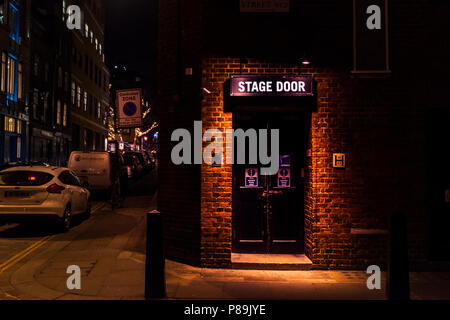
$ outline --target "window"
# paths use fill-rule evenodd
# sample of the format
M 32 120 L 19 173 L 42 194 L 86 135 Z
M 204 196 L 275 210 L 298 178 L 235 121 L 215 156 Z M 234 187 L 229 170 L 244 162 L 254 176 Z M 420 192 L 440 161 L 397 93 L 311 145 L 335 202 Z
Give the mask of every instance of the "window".
M 48 95 L 45 95 L 44 99 L 43 108 L 44 106 L 43 117 L 42 116 L 43 120 L 43 121 L 47 121 L 48 111 L 49 113 L 48 108 Z
M 92 95 L 90 94 L 88 94 L 88 98 L 89 114 L 93 113 L 92 112 Z
M 67 120 L 68 116 L 67 111 L 67 105 L 68 104 L 64 103 L 63 112 L 63 126 L 66 127 L 67 125 Z
M 64 0 L 62 2 L 62 20 L 65 21 L 66 5 L 66 1 Z
M 93 43 L 93 31 L 90 31 L 90 42 Z
M 63 184 L 76 186 L 80 186 L 80 182 L 79 182 L 78 178 L 71 174 L 70 171 L 65 171 L 61 173 L 58 178 Z
M 38 119 L 38 115 L 39 99 L 39 93 L 38 89 L 35 88 L 33 92 L 33 115 L 34 119 Z
M 77 107 L 80 108 L 81 106 L 81 89 L 79 85 L 77 88 Z
M 78 55 L 76 47 L 73 47 L 72 50 L 72 55 L 73 63 L 76 64 L 78 59 Z
M 87 109 L 87 105 L 88 95 L 87 91 L 84 91 L 83 106 L 85 112 Z
M 19 63 L 18 66 L 18 93 L 17 91 L 18 99 L 20 100 L 22 99 L 23 85 L 23 67 L 21 63 Z
M 99 45 L 98 40 L 96 37 L 95 42 L 95 50 L 98 50 L 98 43 Z
M 2 59 L 1 76 L 1 90 L 3 93 L 6 89 L 6 62 L 7 58 L 6 57 L 6 53 L 4 52 L 2 52 Z
M 8 18 L 10 30 L 10 38 L 16 42 L 19 43 L 19 24 L 20 26 L 19 14 L 18 10 L 11 2 L 9 3 Z
M 99 44 L 99 54 L 102 55 L 102 46 L 103 45 Z
M 51 181 L 54 177 L 53 175 L 48 173 L 37 171 L 9 171 L 0 173 L 0 185 L 5 186 L 39 186 L 44 185 Z M 30 179 L 31 176 L 34 179 Z
M 89 109 L 89 114 L 95 116 L 97 103 L 97 99 L 94 97 L 92 97 L 90 111 Z
M 61 124 L 61 102 L 59 99 L 57 102 L 57 109 L 56 122 L 57 124 Z
M 101 117 L 101 104 L 102 103 L 98 102 L 97 107 L 97 118 L 100 119 Z
M 86 53 L 85 58 L 85 63 L 84 67 L 85 66 L 84 70 L 86 75 L 88 75 L 88 71 L 89 65 L 88 55 Z
M 7 90 L 8 98 L 15 101 L 17 100 L 16 83 L 16 60 L 10 56 L 8 56 L 7 63 Z
M 49 68 L 49 64 L 47 63 L 45 63 L 44 79 L 46 83 L 47 81 L 48 83 Z
M 58 88 L 61 88 L 63 84 L 63 72 L 61 67 L 58 67 Z
M 65 72 L 64 87 L 64 91 L 66 91 L 66 93 L 69 89 L 69 76 L 68 72 Z
M 21 120 L 17 120 L 16 123 L 16 130 L 17 134 L 22 134 L 22 122 Z
M 39 72 L 39 60 L 40 60 L 39 56 L 35 55 L 34 60 L 34 76 L 38 76 Z
M 14 133 L 15 131 L 15 119 L 7 116 L 5 116 L 5 131 Z
M 89 36 L 89 29 L 88 24 L 85 24 L 85 35 L 87 39 Z
M 20 159 L 21 157 L 21 137 L 17 137 L 17 158 Z
M 3 3 L 0 3 L 0 23 L 4 23 L 4 16 Z
M 72 105 L 75 105 L 75 98 L 76 90 L 76 86 L 75 82 L 72 82 L 71 93 L 71 97 Z

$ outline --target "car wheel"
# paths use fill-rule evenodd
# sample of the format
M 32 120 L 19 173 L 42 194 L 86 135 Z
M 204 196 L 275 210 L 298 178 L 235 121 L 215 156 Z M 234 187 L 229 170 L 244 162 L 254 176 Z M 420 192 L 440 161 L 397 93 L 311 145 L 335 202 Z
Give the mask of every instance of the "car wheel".
M 61 229 L 62 232 L 66 232 L 71 229 L 70 228 L 71 224 L 71 220 L 72 216 L 70 206 L 68 205 L 65 210 L 62 218 L 61 219 L 60 225 Z

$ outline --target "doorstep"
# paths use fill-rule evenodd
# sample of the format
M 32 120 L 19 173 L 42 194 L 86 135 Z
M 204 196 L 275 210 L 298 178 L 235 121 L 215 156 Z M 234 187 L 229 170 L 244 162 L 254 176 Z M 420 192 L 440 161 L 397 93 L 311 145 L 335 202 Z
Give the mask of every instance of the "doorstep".
M 312 261 L 304 254 L 258 254 L 236 253 L 232 253 L 231 260 L 233 269 L 248 269 L 271 270 L 310 270 L 312 267 Z

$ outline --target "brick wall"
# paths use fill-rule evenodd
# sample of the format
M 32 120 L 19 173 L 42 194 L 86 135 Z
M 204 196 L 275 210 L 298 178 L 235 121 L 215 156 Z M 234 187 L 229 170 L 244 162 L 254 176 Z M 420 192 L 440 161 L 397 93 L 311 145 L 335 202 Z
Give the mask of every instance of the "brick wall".
M 425 188 L 421 180 L 415 185 L 410 185 L 409 172 L 426 172 L 425 162 L 422 156 L 411 157 L 423 144 L 420 119 L 423 114 L 418 109 L 411 114 L 413 87 L 418 87 L 415 83 L 403 78 L 395 79 L 354 79 L 347 70 L 311 68 L 303 71 L 312 74 L 317 84 L 318 110 L 312 114 L 310 140 L 311 155 L 308 159 L 305 190 L 305 251 L 317 268 L 362 268 L 372 264 L 385 266 L 387 250 L 387 234 L 352 234 L 351 229 L 375 229 L 388 230 L 389 215 L 399 211 L 406 213 L 410 218 L 411 259 L 423 259 L 425 255 L 424 242 L 427 230 L 416 226 L 425 224 Z M 216 167 L 202 165 L 202 244 L 201 263 L 206 266 L 221 266 L 230 264 L 232 228 L 231 202 L 232 174 L 230 166 Z M 232 128 L 232 115 L 223 111 L 224 82 L 232 75 L 240 73 L 239 58 L 215 57 L 205 58 L 202 67 L 202 86 L 207 87 L 212 93 L 206 96 L 202 104 L 202 117 L 204 128 Z M 274 63 L 269 60 L 249 59 L 249 63 L 242 68 L 242 73 L 254 74 L 275 73 L 293 74 L 299 71 L 296 65 Z M 347 169 L 332 169 L 332 153 L 345 153 L 347 157 Z M 404 128 L 416 127 L 416 134 L 404 133 Z M 424 175 L 420 173 L 420 179 L 424 179 Z
M 314 67 L 303 69 L 304 73 L 312 74 L 317 84 L 317 109 L 311 114 L 308 166 L 305 179 L 305 252 L 317 268 L 365 268 L 370 264 L 386 265 L 387 234 L 354 234 L 352 229 L 387 229 L 390 215 L 399 211 L 407 214 L 411 261 L 423 261 L 427 254 L 427 246 L 426 135 L 425 121 L 427 98 L 426 70 L 417 63 L 421 56 L 428 56 L 423 44 L 429 42 L 424 26 L 422 4 L 412 5 L 403 0 L 391 5 L 391 48 L 392 76 L 384 79 L 354 79 L 351 74 L 351 19 L 351 12 L 347 6 L 325 24 L 314 18 L 322 9 L 311 15 L 317 37 L 328 40 L 322 42 L 312 36 L 305 39 L 307 45 L 315 48 L 317 55 Z M 298 73 L 297 61 L 288 57 L 283 60 L 271 55 L 250 55 L 233 45 L 233 38 L 208 28 L 207 35 L 213 38 L 207 50 L 201 45 L 205 26 L 192 9 L 183 19 L 183 35 L 190 41 L 183 41 L 182 67 L 194 67 L 193 78 L 184 78 L 184 68 L 176 69 L 177 34 L 176 1 L 160 1 L 160 47 L 159 104 L 165 110 L 161 119 L 161 133 L 159 206 L 166 216 L 166 240 L 170 258 L 210 267 L 230 266 L 232 239 L 232 171 L 230 166 L 172 166 L 170 159 L 170 132 L 175 128 L 192 128 L 193 120 L 203 120 L 203 133 L 209 128 L 232 128 L 232 114 L 224 111 L 224 84 L 233 74 Z M 332 153 L 346 153 L 348 166 L 344 169 L 332 169 Z M 181 93 L 176 90 L 177 74 L 183 76 Z M 249 62 L 240 68 L 240 57 L 247 57 Z M 212 94 L 201 94 L 201 87 L 207 88 Z M 224 19 L 220 23 L 228 22 L 236 31 L 237 26 Z
M 199 74 L 188 79 L 184 77 L 184 67 L 190 65 L 195 66 L 195 61 L 189 58 L 193 50 L 198 44 L 199 31 L 192 29 L 197 24 L 187 18 L 178 18 L 178 1 L 172 0 L 159 2 L 158 55 L 158 96 L 156 102 L 158 106 L 160 119 L 159 136 L 160 142 L 158 160 L 159 187 L 158 194 L 158 209 L 163 213 L 165 249 L 168 259 L 199 265 L 200 243 L 200 165 L 173 165 L 171 158 L 171 151 L 176 142 L 171 143 L 171 135 L 174 130 L 180 128 L 192 129 L 194 121 L 201 118 L 197 91 L 192 88 L 199 88 Z M 187 36 L 190 41 L 188 44 L 177 40 L 185 26 L 188 30 Z M 192 19 L 199 17 L 195 15 L 190 15 Z M 186 5 L 183 9 L 189 9 Z M 198 37 L 190 37 L 191 34 Z

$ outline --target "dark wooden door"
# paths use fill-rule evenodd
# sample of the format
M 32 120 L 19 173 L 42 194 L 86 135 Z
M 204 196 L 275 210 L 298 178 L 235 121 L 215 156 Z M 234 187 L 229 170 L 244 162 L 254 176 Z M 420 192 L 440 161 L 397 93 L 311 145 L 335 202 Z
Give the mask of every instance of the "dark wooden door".
M 305 165 L 306 143 L 306 132 L 305 121 L 303 117 L 298 115 L 265 114 L 251 115 L 236 115 L 234 121 L 235 129 L 240 128 L 244 130 L 252 129 L 268 129 L 270 138 L 270 130 L 279 129 L 279 172 L 281 169 L 284 176 L 278 174 L 265 176 L 261 174 L 261 167 L 267 167 L 258 160 L 258 164 L 237 164 L 233 164 L 233 250 L 237 252 L 265 252 L 270 253 L 293 252 L 297 253 L 303 251 L 303 203 L 304 189 L 303 176 Z M 257 171 L 258 180 L 256 185 L 246 186 L 246 172 Z M 271 150 L 270 144 L 267 150 Z

